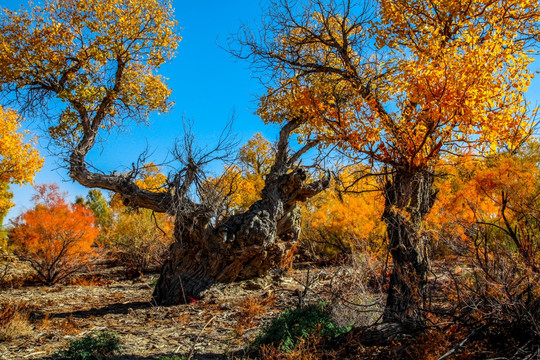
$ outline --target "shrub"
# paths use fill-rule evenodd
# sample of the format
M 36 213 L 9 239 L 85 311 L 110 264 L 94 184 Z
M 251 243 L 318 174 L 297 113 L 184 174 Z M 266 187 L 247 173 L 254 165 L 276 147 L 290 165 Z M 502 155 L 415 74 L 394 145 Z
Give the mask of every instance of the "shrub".
M 161 357 L 157 360 L 186 360 L 187 358 L 185 356 L 171 355 L 172 356 Z
M 319 304 L 293 309 L 289 309 L 271 321 L 268 325 L 264 327 L 261 333 L 257 338 L 253 344 L 257 347 L 264 345 L 279 345 L 281 350 L 287 352 L 293 350 L 298 343 L 316 333 L 323 337 L 333 338 L 348 331 L 348 329 L 342 328 L 335 325 L 326 309 L 325 304 Z
M 95 225 L 95 218 L 89 210 L 83 206 L 66 204 L 64 195 L 59 193 L 57 184 L 36 186 L 37 193 L 33 199 L 35 207 L 19 216 L 14 222 L 9 237 L 14 246 L 16 255 L 22 260 L 28 261 L 37 273 L 40 280 L 47 285 L 52 285 L 66 278 L 85 265 L 86 261 L 93 252 L 92 244 L 98 233 L 98 229 Z
M 139 275 L 147 271 L 160 267 L 172 240 L 172 220 L 165 215 L 159 213 L 155 218 L 150 210 L 143 209 L 137 210 L 126 209 L 119 214 L 108 235 L 112 250 L 113 257 L 123 265 L 126 266 L 127 274 Z
M 60 351 L 55 354 L 55 358 L 75 360 L 103 360 L 109 358 L 115 351 L 119 350 L 119 339 L 117 334 L 109 331 L 103 331 L 103 332 L 91 334 L 77 340 L 71 342 L 68 349 Z

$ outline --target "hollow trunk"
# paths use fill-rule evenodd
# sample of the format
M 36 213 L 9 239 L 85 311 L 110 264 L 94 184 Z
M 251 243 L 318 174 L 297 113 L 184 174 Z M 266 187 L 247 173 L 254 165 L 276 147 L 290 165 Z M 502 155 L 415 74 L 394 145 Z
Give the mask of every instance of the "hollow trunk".
M 396 322 L 408 329 L 415 330 L 424 326 L 424 315 L 422 309 L 427 296 L 427 280 L 430 263 L 427 251 L 428 239 L 421 231 L 422 219 L 429 211 L 433 205 L 435 194 L 433 187 L 433 175 L 426 169 L 414 172 L 397 171 L 385 186 L 385 207 L 383 215 L 383 219 L 387 225 L 387 232 L 389 244 L 389 250 L 392 257 L 393 264 L 384 316 L 385 322 Z

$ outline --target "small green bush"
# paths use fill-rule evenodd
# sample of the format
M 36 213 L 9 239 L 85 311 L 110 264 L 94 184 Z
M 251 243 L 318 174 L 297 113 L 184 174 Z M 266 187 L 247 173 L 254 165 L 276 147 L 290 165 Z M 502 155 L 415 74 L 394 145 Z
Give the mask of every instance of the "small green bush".
M 264 345 L 269 345 L 280 346 L 280 349 L 285 352 L 290 352 L 300 340 L 308 337 L 318 331 L 320 336 L 333 338 L 348 331 L 349 329 L 339 327 L 335 325 L 326 309 L 325 304 L 319 304 L 315 305 L 311 305 L 301 308 L 289 309 L 271 321 L 268 325 L 264 327 L 254 343 L 255 348 Z
M 119 349 L 119 339 L 117 333 L 106 331 L 103 332 L 91 334 L 80 339 L 70 342 L 69 349 L 60 351 L 55 355 L 55 358 L 74 360 L 102 360 L 106 359 Z
M 184 356 L 172 355 L 170 356 L 165 357 L 161 357 L 157 360 L 184 360 L 188 359 Z

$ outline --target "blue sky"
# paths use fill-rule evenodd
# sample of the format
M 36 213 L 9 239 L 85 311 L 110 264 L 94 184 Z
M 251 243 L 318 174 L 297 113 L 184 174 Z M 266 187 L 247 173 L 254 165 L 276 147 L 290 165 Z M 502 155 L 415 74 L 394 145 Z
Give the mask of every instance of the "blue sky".
M 236 118 L 233 129 L 243 144 L 255 133 L 262 132 L 268 139 L 274 139 L 276 132 L 274 127 L 264 125 L 256 115 L 256 95 L 262 92 L 261 84 L 252 77 L 247 63 L 234 58 L 219 46 L 226 46 L 228 37 L 237 31 L 242 24 L 251 23 L 260 19 L 261 7 L 257 1 L 243 0 L 228 1 L 212 0 L 189 1 L 185 0 L 173 1 L 182 39 L 175 59 L 163 67 L 161 73 L 169 79 L 168 83 L 172 89 L 172 99 L 176 104 L 168 114 L 152 116 L 150 127 L 138 127 L 130 129 L 129 133 L 111 135 L 102 150 L 94 149 L 89 158 L 103 170 L 110 171 L 114 169 L 123 170 L 122 166 L 129 166 L 145 148 L 147 143 L 154 152 L 153 160 L 158 162 L 163 160 L 172 146 L 175 138 L 182 136 L 182 117 L 192 120 L 195 136 L 201 144 L 212 144 L 220 134 L 223 127 L 234 111 Z M 46 160 L 44 167 L 35 179 L 36 183 L 58 183 L 63 190 L 68 191 L 71 199 L 78 195 L 85 195 L 88 190 L 70 180 L 67 171 L 58 167 L 58 159 L 48 155 L 44 147 L 48 141 L 43 138 L 40 142 L 40 149 Z M 12 185 L 15 207 L 8 213 L 8 218 L 12 218 L 32 205 L 30 201 L 33 191 L 32 186 L 22 186 Z M 22 5 L 26 5 L 28 1 L 16 0 L 0 0 L 0 6 L 16 10 Z M 38 124 L 25 124 L 34 129 Z

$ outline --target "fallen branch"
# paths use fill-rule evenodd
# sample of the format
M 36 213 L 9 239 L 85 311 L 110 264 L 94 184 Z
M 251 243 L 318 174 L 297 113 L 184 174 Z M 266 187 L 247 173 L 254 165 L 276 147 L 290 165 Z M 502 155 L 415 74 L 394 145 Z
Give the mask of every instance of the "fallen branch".
M 205 329 L 216 317 L 216 315 L 214 315 L 203 327 L 198 334 L 193 344 L 189 354 L 187 358 L 187 360 L 191 360 L 194 354 L 195 348 L 196 345 L 202 333 Z

